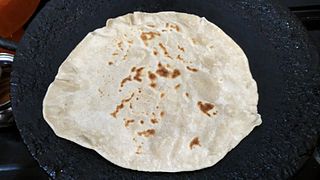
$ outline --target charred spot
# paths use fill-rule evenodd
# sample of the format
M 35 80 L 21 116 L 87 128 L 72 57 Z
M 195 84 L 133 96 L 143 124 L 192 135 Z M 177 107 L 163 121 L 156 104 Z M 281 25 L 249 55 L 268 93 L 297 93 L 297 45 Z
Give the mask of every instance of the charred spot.
M 156 88 L 157 86 L 157 84 L 153 82 L 154 83 L 152 83 L 149 85 L 153 88 Z
M 140 124 L 144 124 L 144 121 L 142 120 L 140 120 Z
M 134 77 L 132 78 L 135 80 L 141 82 L 142 81 L 141 76 L 142 72 L 144 68 L 145 67 L 141 67 L 137 69 L 136 68 L 136 73 Z
M 185 94 L 188 98 L 189 97 L 189 93 L 186 92 Z
M 172 78 L 175 78 L 181 75 L 180 71 L 178 69 L 174 69 L 172 74 Z
M 198 70 L 198 69 L 187 66 L 186 68 L 190 71 L 195 72 L 199 71 Z
M 181 85 L 179 84 L 178 83 L 175 87 L 176 90 L 180 88 Z
M 131 72 L 134 72 L 136 69 L 136 67 L 132 67 L 131 70 Z
M 162 92 L 161 94 L 160 92 L 160 96 L 162 99 L 165 95 L 166 94 Z
M 149 27 L 154 28 L 156 26 L 154 25 L 146 25 Z
M 180 54 L 178 55 L 177 55 L 176 59 L 183 61 L 184 60 L 181 56 Z
M 162 50 L 165 56 L 172 59 L 167 50 L 165 46 L 161 43 L 159 43 L 159 46 Z
M 153 51 L 153 53 L 156 57 L 158 55 L 158 51 L 154 48 Z
M 131 75 L 127 76 L 129 77 L 124 78 L 121 82 L 120 87 L 123 87 L 125 83 L 132 80 L 131 77 Z
M 183 52 L 186 50 L 182 47 L 178 45 L 178 49 Z
M 170 28 L 172 28 L 176 30 L 178 33 L 180 30 L 180 29 L 178 25 L 174 24 L 170 24 Z
M 154 39 L 156 36 L 160 36 L 160 33 L 156 32 L 142 32 L 140 36 L 140 37 L 143 41 L 145 45 L 148 45 L 147 41 Z
M 154 124 L 158 123 L 158 120 L 155 118 L 151 118 L 150 121 L 153 125 Z
M 161 110 L 160 115 L 162 118 L 165 114 L 165 112 L 163 111 L 162 112 Z
M 113 62 L 110 61 L 109 63 L 108 61 L 108 65 L 113 65 Z
M 156 135 L 155 134 L 155 130 L 153 129 L 149 129 L 144 131 L 138 132 L 136 133 L 140 136 L 148 137 Z
M 200 141 L 198 137 L 196 137 L 192 139 L 189 145 L 189 148 L 192 149 L 195 147 L 193 146 L 201 146 L 200 143 Z
M 117 116 L 117 112 L 118 114 L 120 110 L 124 108 L 124 104 L 128 102 L 133 98 L 134 94 L 133 92 L 130 97 L 126 99 L 124 99 L 122 100 L 120 105 L 117 105 L 115 111 L 109 114 L 111 114 L 115 119 Z
M 121 41 L 122 42 L 118 42 L 117 45 L 121 50 L 123 50 L 122 46 L 123 42 Z
M 157 77 L 155 74 L 149 71 L 148 74 L 149 79 L 151 80 L 155 80 Z
M 199 100 L 197 104 L 201 111 L 207 115 L 207 116 L 211 117 L 211 115 L 207 112 L 214 108 L 214 105 L 210 103 L 203 103 L 200 101 Z
M 125 120 L 125 127 L 127 127 L 132 123 L 134 123 L 134 120 L 132 119 L 127 119 L 129 120 Z
M 137 154 L 141 154 L 142 153 L 141 149 L 142 151 L 142 146 L 140 144 L 139 147 L 138 145 L 135 153 Z
M 169 70 L 167 70 L 164 66 L 163 67 L 161 63 L 158 64 L 158 70 L 157 68 L 156 73 L 160 76 L 164 77 L 168 77 L 170 73 Z

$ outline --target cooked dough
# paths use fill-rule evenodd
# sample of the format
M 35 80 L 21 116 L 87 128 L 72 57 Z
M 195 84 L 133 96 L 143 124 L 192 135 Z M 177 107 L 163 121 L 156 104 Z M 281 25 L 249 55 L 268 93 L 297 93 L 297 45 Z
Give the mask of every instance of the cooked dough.
M 261 124 L 261 119 L 257 111 L 258 94 L 256 84 L 250 72 L 247 58 L 239 46 L 227 35 L 215 25 L 204 18 L 189 14 L 173 12 L 147 13 L 137 12 L 107 20 L 106 26 L 89 33 L 77 46 L 62 64 L 55 79 L 49 87 L 43 103 L 43 114 L 46 121 L 58 136 L 74 142 L 84 147 L 92 149 L 114 164 L 126 168 L 143 171 L 160 171 L 167 172 L 190 171 L 212 166 L 220 160 L 257 126 Z

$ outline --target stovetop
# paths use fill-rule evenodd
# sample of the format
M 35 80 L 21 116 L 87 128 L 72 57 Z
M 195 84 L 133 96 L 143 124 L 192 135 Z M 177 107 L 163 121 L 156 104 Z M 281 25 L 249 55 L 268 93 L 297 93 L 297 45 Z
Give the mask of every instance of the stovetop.
M 14 125 L 6 128 L 0 128 L 0 179 L 48 179 L 47 174 L 39 166 L 29 153 L 20 136 L 17 129 Z M 298 17 L 303 23 L 307 29 L 312 41 L 316 44 L 318 48 L 320 54 L 320 0 L 281 0 L 283 5 L 289 7 L 290 10 L 298 16 Z M 320 141 L 317 149 L 316 148 L 313 154 L 310 158 L 298 172 L 290 179 L 304 179 L 313 180 L 320 179 Z M 47 0 L 41 2 L 37 12 L 43 7 Z

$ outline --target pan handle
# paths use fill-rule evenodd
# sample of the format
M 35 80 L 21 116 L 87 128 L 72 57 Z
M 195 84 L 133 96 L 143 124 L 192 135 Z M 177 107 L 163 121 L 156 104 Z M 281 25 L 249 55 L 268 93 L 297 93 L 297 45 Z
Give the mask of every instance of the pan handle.
M 0 53 L 0 99 L 2 95 L 2 93 L 5 94 L 4 97 L 6 96 L 6 89 L 10 88 L 9 87 L 8 80 L 9 77 L 7 77 L 3 78 L 2 75 L 3 69 L 2 69 L 4 65 L 9 65 L 13 63 L 14 55 L 6 53 Z M 11 104 L 10 100 L 4 101 L 6 100 L 2 100 L 2 102 L 0 102 L 0 128 L 3 127 L 7 127 L 12 125 L 13 123 L 13 118 Z M 11 69 L 8 70 L 11 71 Z

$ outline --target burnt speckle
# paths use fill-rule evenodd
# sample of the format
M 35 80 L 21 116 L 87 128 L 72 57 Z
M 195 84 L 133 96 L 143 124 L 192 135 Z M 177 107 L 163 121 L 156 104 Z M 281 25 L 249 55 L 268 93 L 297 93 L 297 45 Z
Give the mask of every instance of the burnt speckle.
M 162 99 L 165 95 L 166 94 L 162 92 L 161 94 L 160 92 L 160 96 Z
M 153 81 L 154 80 L 156 80 L 157 76 L 153 73 L 149 71 L 148 74 L 149 79 Z
M 131 77 L 131 75 L 129 75 L 129 76 L 123 79 L 120 84 L 120 87 L 123 87 L 125 83 L 132 80 Z
M 207 112 L 214 108 L 214 105 L 210 103 L 203 103 L 200 101 L 199 100 L 197 104 L 199 108 L 199 109 L 208 116 L 211 117 L 211 115 Z
M 189 145 L 189 148 L 192 149 L 196 146 L 201 146 L 200 143 L 200 141 L 198 137 L 196 137 L 192 139 Z
M 165 112 L 163 111 L 162 112 L 161 110 L 160 115 L 162 118 L 165 114 Z
M 157 68 L 156 73 L 160 76 L 164 77 L 168 77 L 170 73 L 168 69 L 167 70 L 164 66 L 163 67 L 161 63 L 158 64 L 158 70 Z
M 174 69 L 172 74 L 172 78 L 175 78 L 181 75 L 180 71 L 178 69 Z
M 149 129 L 144 131 L 138 132 L 136 133 L 140 136 L 148 137 L 156 135 L 155 134 L 155 130 L 153 129 Z
M 148 41 L 153 39 L 157 36 L 160 36 L 160 33 L 156 32 L 142 32 L 140 36 L 140 37 L 146 46 L 149 44 L 147 43 Z
M 186 68 L 190 71 L 194 72 L 198 72 L 198 69 L 187 66 Z
M 177 55 L 176 59 L 183 61 L 184 60 L 181 56 L 180 54 L 178 55 Z
M 178 83 L 175 87 L 176 90 L 180 88 L 181 85 L 179 84 Z
M 125 103 L 129 102 L 132 98 L 133 98 L 134 94 L 133 92 L 130 97 L 126 99 L 123 99 L 121 102 L 121 104 L 117 105 L 115 111 L 114 111 L 111 113 L 110 113 L 115 119 L 117 116 L 117 112 L 118 114 L 120 110 L 124 108 Z
M 109 61 L 108 64 L 109 65 L 113 65 L 113 62 Z
M 152 124 L 157 124 L 158 122 L 159 121 L 155 118 L 151 118 L 150 121 Z
M 125 126 L 126 128 L 129 127 L 130 124 L 135 122 L 134 121 L 133 119 L 129 119 L 124 121 L 125 122 Z
M 140 124 L 144 124 L 144 121 L 142 120 L 140 120 Z
M 135 80 L 140 82 L 143 80 L 141 78 L 142 72 L 144 68 L 145 67 L 141 67 L 137 69 L 136 68 L 136 73 L 134 77 L 132 78 Z
M 171 59 L 173 58 L 169 55 L 169 54 L 165 46 L 161 43 L 159 43 L 159 46 L 162 50 L 165 56 Z
M 185 94 L 188 98 L 189 97 L 189 93 L 186 92 Z
M 178 45 L 178 49 L 183 52 L 185 52 L 185 49 L 182 47 Z

